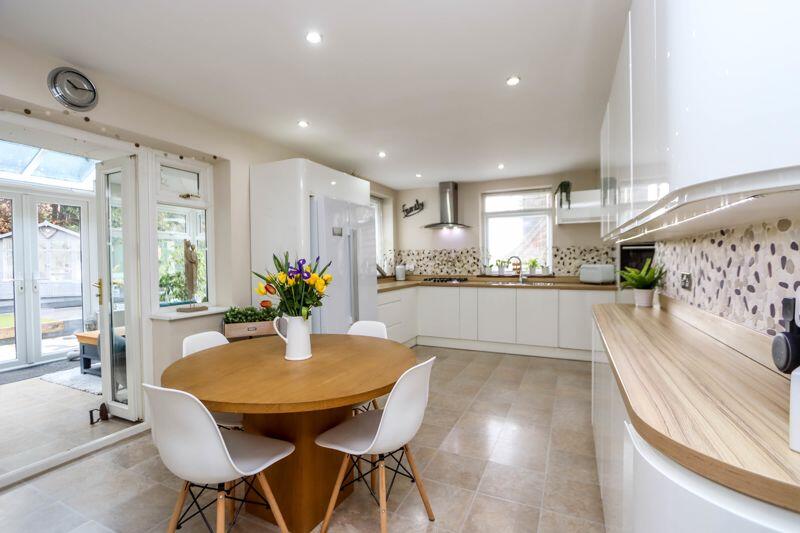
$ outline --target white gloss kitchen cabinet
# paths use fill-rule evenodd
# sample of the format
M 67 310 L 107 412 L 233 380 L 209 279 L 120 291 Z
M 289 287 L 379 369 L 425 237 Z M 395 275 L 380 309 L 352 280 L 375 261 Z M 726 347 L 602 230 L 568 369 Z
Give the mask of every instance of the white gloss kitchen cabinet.
M 615 302 L 615 292 L 609 291 L 567 290 L 558 290 L 558 347 L 581 350 L 592 350 L 592 341 L 591 326 L 593 322 L 592 305 Z
M 451 338 L 459 338 L 461 329 L 460 324 L 460 296 L 458 287 L 438 287 L 422 286 L 417 288 L 418 292 L 418 335 Z
M 417 288 L 408 288 L 378 294 L 377 301 L 377 319 L 386 325 L 389 339 L 403 343 L 414 340 L 417 336 Z
M 478 340 L 490 342 L 516 343 L 516 298 L 518 290 L 502 288 L 479 288 L 478 293 Z
M 596 303 L 614 303 L 617 291 L 599 290 L 524 289 L 492 287 L 421 286 L 379 293 L 378 298 L 378 319 L 386 324 L 389 338 L 398 342 L 487 351 L 502 351 L 515 354 L 588 360 L 591 346 L 591 306 Z
M 558 319 L 559 290 L 536 290 L 516 290 L 516 343 L 521 344 L 554 347 L 558 346 Z
M 800 153 L 797 149 L 796 132 L 800 130 L 800 100 L 796 96 L 796 87 L 800 86 L 800 40 L 796 36 L 796 21 L 800 19 L 800 1 L 753 2 L 746 0 L 669 0 L 632 0 L 601 132 L 601 189 L 616 190 L 616 203 L 606 202 L 608 223 L 603 225 L 603 235 L 610 235 L 627 221 L 632 221 L 626 232 L 642 222 L 630 220 L 663 198 L 669 210 L 695 200 L 795 186 L 800 183 Z

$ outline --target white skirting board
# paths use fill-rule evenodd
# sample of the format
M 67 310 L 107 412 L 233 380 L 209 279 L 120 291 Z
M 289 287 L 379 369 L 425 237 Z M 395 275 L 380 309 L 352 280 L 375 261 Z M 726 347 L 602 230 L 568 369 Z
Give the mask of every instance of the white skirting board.
M 540 357 L 575 360 L 591 362 L 591 352 L 587 350 L 581 350 L 552 347 L 524 345 L 511 343 L 505 343 L 471 340 L 445 338 L 424 336 L 417 336 L 416 338 L 405 342 L 408 347 L 416 345 L 489 352 Z

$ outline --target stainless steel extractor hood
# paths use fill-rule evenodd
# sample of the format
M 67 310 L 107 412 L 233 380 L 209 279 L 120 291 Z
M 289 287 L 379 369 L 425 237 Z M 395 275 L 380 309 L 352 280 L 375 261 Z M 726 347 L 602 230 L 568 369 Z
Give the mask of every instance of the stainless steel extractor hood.
M 435 229 L 454 228 L 469 228 L 469 226 L 458 223 L 458 183 L 449 181 L 439 183 L 440 217 L 440 222 L 426 225 L 425 228 Z

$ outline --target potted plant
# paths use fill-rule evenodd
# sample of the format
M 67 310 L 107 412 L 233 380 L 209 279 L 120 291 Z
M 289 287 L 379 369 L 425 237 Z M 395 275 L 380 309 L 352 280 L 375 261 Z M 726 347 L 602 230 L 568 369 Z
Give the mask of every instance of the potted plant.
M 274 326 L 272 321 L 277 317 L 277 310 L 273 307 L 271 301 L 267 300 L 261 302 L 261 308 L 251 307 L 232 307 L 223 315 L 224 331 L 224 335 L 229 339 L 243 338 L 256 336 L 273 335 L 275 334 Z
M 495 263 L 498 269 L 498 275 L 500 276 L 504 276 L 505 274 L 505 269 L 507 265 L 508 267 L 509 262 L 505 260 L 499 259 Z
M 537 269 L 538 267 L 539 269 L 540 264 L 538 260 L 539 259 L 529 259 L 528 264 L 529 274 L 534 275 Z
M 651 259 L 648 258 L 641 269 L 636 269 L 628 266 L 625 270 L 619 272 L 623 279 L 622 288 L 632 288 L 634 291 L 634 299 L 636 307 L 652 307 L 654 290 L 661 282 L 666 273 L 665 269 L 661 266 L 651 266 Z
M 273 260 L 276 270 L 273 274 L 268 270 L 266 274 L 252 273 L 264 282 L 258 285 L 257 292 L 263 295 L 274 295 L 279 299 L 277 309 L 279 316 L 273 320 L 276 332 L 286 344 L 285 359 L 290 360 L 303 360 L 311 357 L 310 329 L 309 319 L 312 309 L 321 306 L 327 286 L 332 282 L 332 276 L 326 272 L 331 262 L 319 269 L 319 256 L 312 264 L 301 258 L 290 264 L 288 252 L 282 260 L 273 254 Z M 286 335 L 282 334 L 277 325 L 277 321 L 283 319 L 286 323 Z

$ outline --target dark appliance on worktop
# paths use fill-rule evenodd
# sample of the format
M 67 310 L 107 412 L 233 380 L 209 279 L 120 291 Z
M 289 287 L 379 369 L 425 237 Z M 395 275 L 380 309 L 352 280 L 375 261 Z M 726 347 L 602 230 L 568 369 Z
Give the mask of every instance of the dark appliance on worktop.
M 445 283 L 460 283 L 467 282 L 469 278 L 463 277 L 430 277 L 422 279 L 424 282 Z
M 622 244 L 619 246 L 618 261 L 618 266 L 619 270 L 623 270 L 628 267 L 639 269 L 643 267 L 647 259 L 653 260 L 655 251 L 655 243 L 637 243 L 635 244 Z M 619 276 L 617 276 L 620 282 Z

